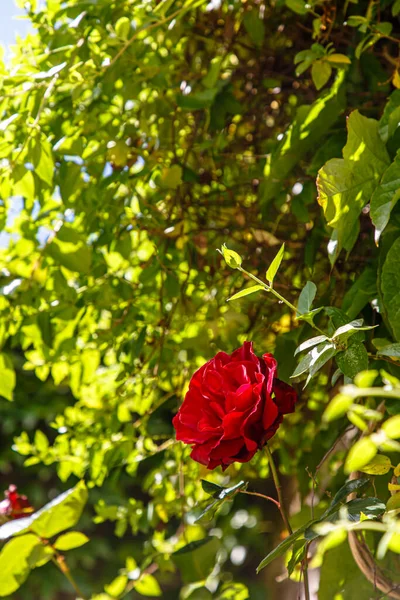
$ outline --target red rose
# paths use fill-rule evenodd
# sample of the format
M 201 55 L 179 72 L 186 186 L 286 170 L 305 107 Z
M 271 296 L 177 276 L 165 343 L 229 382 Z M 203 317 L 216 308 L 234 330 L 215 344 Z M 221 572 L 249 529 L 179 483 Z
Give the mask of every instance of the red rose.
M 6 499 L 0 502 L 0 515 L 5 516 L 7 520 L 18 519 L 26 516 L 33 511 L 33 509 L 26 496 L 18 494 L 16 485 L 10 485 L 8 490 L 4 492 Z
M 242 347 L 230 354 L 220 352 L 203 366 L 193 375 L 184 401 L 173 421 L 177 439 L 194 446 L 190 457 L 211 469 L 221 465 L 223 470 L 232 462 L 247 462 L 275 433 L 283 419 L 283 415 L 294 411 L 297 394 L 292 387 L 275 378 L 278 364 L 272 354 L 265 354 L 260 359 L 253 353 L 252 342 L 245 342 Z

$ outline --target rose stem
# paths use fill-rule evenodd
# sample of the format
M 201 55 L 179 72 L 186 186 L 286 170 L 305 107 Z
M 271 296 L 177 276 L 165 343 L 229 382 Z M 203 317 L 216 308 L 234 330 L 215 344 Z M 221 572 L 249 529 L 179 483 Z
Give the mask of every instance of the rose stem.
M 291 536 L 293 532 L 289 520 L 288 516 L 286 512 L 283 500 L 282 490 L 277 471 L 271 452 L 267 444 L 265 444 L 265 448 L 267 455 L 272 475 L 277 493 L 279 502 L 278 504 L 280 512 L 286 528 Z M 304 588 L 305 596 L 306 600 L 310 600 L 309 584 L 308 579 L 308 566 L 307 555 L 302 563 L 303 570 L 304 584 Z
M 292 532 L 293 533 L 284 505 L 281 486 L 275 464 L 270 450 L 267 443 L 265 447 L 271 471 L 278 497 L 279 503 L 279 509 L 286 528 L 291 536 Z
M 245 274 L 258 284 L 262 286 L 266 292 L 272 293 L 276 298 L 288 306 L 295 313 L 296 317 L 302 315 L 295 306 L 282 296 L 272 287 L 265 283 L 257 277 L 247 271 L 241 267 L 237 267 L 238 270 Z M 310 326 L 320 333 L 325 336 L 325 333 L 314 324 L 315 323 L 308 322 Z
M 273 503 L 280 509 L 280 506 L 278 501 L 273 498 L 263 494 L 256 492 L 251 492 L 246 490 L 242 490 L 241 493 L 249 495 L 251 495 L 263 498 Z

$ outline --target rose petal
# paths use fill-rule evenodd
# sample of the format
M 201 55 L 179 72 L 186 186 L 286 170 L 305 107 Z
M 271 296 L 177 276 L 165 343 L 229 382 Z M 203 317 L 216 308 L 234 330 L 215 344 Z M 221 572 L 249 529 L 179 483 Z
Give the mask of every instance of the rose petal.
M 277 362 L 275 358 L 274 358 L 272 354 L 267 353 L 263 355 L 262 360 L 260 360 L 261 366 L 261 370 L 264 372 L 266 380 L 266 389 L 268 393 L 271 393 L 274 379 L 277 369 Z
M 270 427 L 274 424 L 279 414 L 279 411 L 277 406 L 268 393 L 266 397 L 263 414 L 263 426 L 265 431 L 268 431 Z
M 223 427 L 224 431 L 223 440 L 238 438 L 241 436 L 241 428 L 243 421 L 244 417 L 243 413 L 239 412 L 232 412 L 225 415 L 223 422 Z
M 280 413 L 285 414 L 294 412 L 295 408 L 295 404 L 298 398 L 296 390 L 291 386 L 284 382 L 277 379 L 274 382 L 273 391 L 275 395 L 274 400 L 278 407 Z
M 207 466 L 210 460 L 210 455 L 213 450 L 219 443 L 219 439 L 213 438 L 202 444 L 196 444 L 193 449 L 190 456 L 195 460 L 200 463 Z

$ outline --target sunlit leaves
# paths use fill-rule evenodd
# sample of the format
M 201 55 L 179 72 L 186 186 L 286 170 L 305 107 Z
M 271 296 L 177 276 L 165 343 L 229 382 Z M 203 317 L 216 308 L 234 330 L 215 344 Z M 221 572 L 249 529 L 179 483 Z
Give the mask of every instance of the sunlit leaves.
M 269 267 L 266 274 L 266 278 L 269 284 L 272 285 L 276 274 L 277 273 L 283 258 L 284 251 L 285 247 L 285 245 L 283 244 Z
M 53 553 L 51 548 L 45 549 L 39 538 L 35 535 L 30 533 L 25 535 L 17 537 L 11 540 L 5 545 L 0 553 L 0 596 L 8 596 L 13 593 L 24 583 L 32 569 L 48 561 Z
M 246 288 L 238 292 L 229 298 L 228 297 L 228 301 L 236 300 L 240 298 L 244 297 L 264 289 L 263 286 L 259 285 L 255 285 L 248 288 Z
M 13 391 L 15 387 L 16 383 L 16 377 L 12 361 L 8 355 L 1 353 L 0 356 L 0 396 L 2 396 L 8 400 L 13 400 Z
M 345 472 L 350 473 L 358 470 L 370 463 L 377 453 L 377 447 L 370 437 L 364 437 L 357 441 L 351 448 L 346 459 L 345 466 Z
M 89 542 L 89 538 L 84 534 L 80 532 L 69 532 L 59 536 L 54 543 L 54 547 L 58 550 L 65 551 L 80 547 Z
M 383 175 L 379 185 L 375 190 L 371 199 L 371 217 L 376 229 L 375 236 L 377 244 L 383 231 L 386 227 L 389 221 L 391 213 L 393 209 L 400 197 L 400 154 L 397 154 L 392 164 L 386 170 Z
M 353 111 L 348 119 L 348 137 L 346 145 L 343 149 L 343 159 L 332 159 L 320 170 L 317 182 L 319 194 L 318 200 L 324 211 L 328 224 L 336 230 L 337 240 L 332 260 L 335 261 L 342 247 L 350 251 L 356 239 L 355 234 L 359 215 L 364 205 L 371 197 L 379 182 L 381 176 L 389 164 L 389 158 L 385 147 L 379 135 L 377 121 L 364 117 L 357 111 Z
M 238 253 L 228 248 L 227 247 L 224 243 L 220 251 L 222 255 L 228 266 L 234 269 L 236 269 L 240 267 L 242 263 L 242 259 Z
M 391 466 L 391 462 L 389 457 L 383 455 L 377 454 L 371 462 L 359 469 L 363 472 L 372 475 L 381 475 L 385 474 L 390 470 Z
M 86 274 L 90 272 L 91 262 L 91 250 L 83 236 L 79 233 L 70 225 L 63 225 L 55 234 L 53 238 L 47 247 L 46 251 L 57 263 L 72 271 Z
M 395 338 L 400 341 L 400 297 L 398 292 L 400 284 L 400 236 L 388 251 L 382 270 L 381 279 L 381 289 L 383 294 L 384 304 L 386 309 L 390 327 L 392 328 Z

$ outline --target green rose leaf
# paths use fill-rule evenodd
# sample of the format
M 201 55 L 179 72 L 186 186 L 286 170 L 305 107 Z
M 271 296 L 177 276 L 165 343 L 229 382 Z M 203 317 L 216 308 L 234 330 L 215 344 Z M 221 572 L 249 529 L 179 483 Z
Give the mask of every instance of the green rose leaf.
M 307 281 L 300 294 L 298 302 L 298 306 L 297 308 L 299 312 L 303 315 L 310 312 L 312 307 L 312 304 L 314 300 L 316 295 L 317 289 L 316 285 L 312 281 Z
M 284 245 L 283 243 L 280 249 L 269 267 L 266 274 L 266 278 L 270 285 L 272 286 L 273 281 L 282 261 L 285 247 L 285 243 Z
M 28 530 L 32 531 L 39 536 L 45 538 L 49 538 L 64 530 L 73 527 L 79 520 L 87 500 L 88 494 L 85 483 L 82 481 L 73 488 L 63 493 L 47 504 L 41 509 L 28 517 L 8 522 L 0 527 L 0 541 Z

